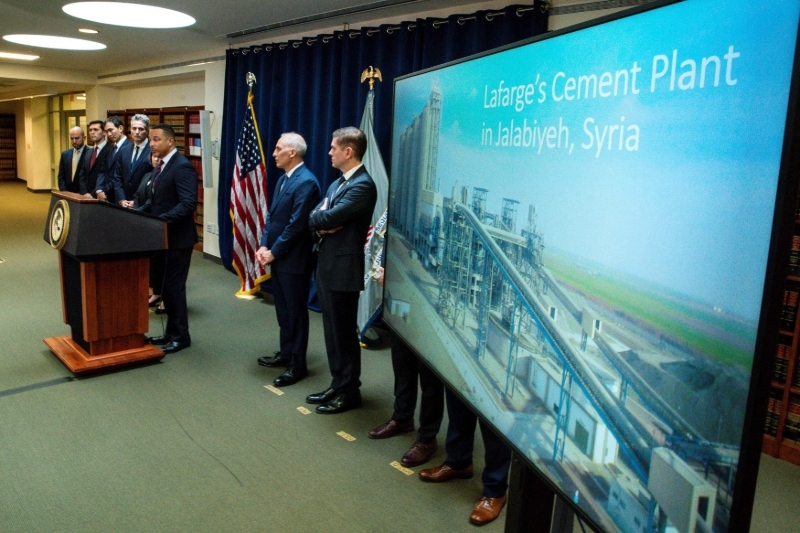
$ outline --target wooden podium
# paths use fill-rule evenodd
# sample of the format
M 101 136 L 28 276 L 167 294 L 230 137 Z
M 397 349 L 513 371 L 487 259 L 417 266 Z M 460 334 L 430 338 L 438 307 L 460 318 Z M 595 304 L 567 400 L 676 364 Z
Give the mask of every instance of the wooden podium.
M 151 253 L 168 248 L 166 223 L 155 217 L 69 192 L 53 192 L 44 239 L 54 248 L 58 248 L 64 322 L 71 326 L 71 335 L 43 339 L 48 347 L 73 373 L 78 374 L 161 359 L 165 355 L 160 349 L 144 342 L 144 334 L 149 328 L 148 310 L 149 258 Z

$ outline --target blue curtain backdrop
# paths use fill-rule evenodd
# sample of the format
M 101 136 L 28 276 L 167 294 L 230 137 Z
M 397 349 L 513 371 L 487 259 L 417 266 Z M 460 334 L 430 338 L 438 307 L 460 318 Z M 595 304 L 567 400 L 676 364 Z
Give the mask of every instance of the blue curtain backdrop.
M 374 28 L 337 32 L 285 43 L 259 45 L 227 52 L 224 108 L 218 196 L 219 218 L 219 243 L 223 264 L 231 271 L 233 236 L 229 213 L 231 181 L 236 157 L 236 144 L 245 114 L 248 89 L 245 78 L 248 71 L 255 74 L 255 111 L 266 159 L 269 199 L 281 174 L 270 155 L 281 133 L 295 131 L 303 135 L 309 145 L 305 162 L 318 178 L 323 192 L 338 176 L 327 155 L 332 132 L 339 127 L 360 125 L 369 84 L 360 82 L 361 72 L 371 65 L 381 70 L 384 82 L 376 84 L 375 109 L 375 134 L 386 164 L 390 164 L 393 78 L 545 33 L 547 26 L 547 11 L 542 0 L 536 0 L 533 5 L 513 5 L 500 10 L 479 11 L 469 15 L 453 15 L 445 19 L 427 18 Z

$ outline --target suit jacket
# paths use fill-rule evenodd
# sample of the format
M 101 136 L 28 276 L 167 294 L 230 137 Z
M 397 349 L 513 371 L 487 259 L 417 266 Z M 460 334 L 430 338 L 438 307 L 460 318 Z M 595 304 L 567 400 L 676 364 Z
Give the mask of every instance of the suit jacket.
M 105 171 L 98 177 L 97 186 L 97 190 L 103 190 L 106 194 L 110 202 L 115 203 L 122 199 L 116 197 L 113 179 L 113 174 L 115 167 L 120 159 L 121 152 L 127 150 L 132 143 L 125 137 L 121 147 L 116 148 L 115 143 L 108 142 L 109 153 Z M 130 152 L 127 156 L 130 157 Z
M 93 195 L 99 189 L 98 185 L 102 183 L 101 179 L 105 174 L 107 170 L 108 160 L 111 150 L 111 144 L 107 143 L 99 152 L 94 165 L 90 169 L 90 164 L 93 148 L 85 151 L 83 155 L 83 160 L 84 171 L 81 176 L 79 193 L 84 194 L 89 193 Z
M 123 200 L 132 200 L 134 195 L 138 188 L 144 175 L 153 170 L 149 162 L 150 152 L 150 148 L 149 141 L 141 151 L 135 163 L 131 161 L 135 146 L 133 142 L 126 142 L 118 151 L 116 159 L 114 157 L 113 167 L 109 170 L 108 174 L 111 178 L 111 183 L 114 190 L 115 199 L 118 203 Z
M 309 275 L 312 269 L 313 239 L 308 227 L 309 216 L 312 209 L 319 201 L 320 193 L 317 179 L 304 163 L 295 170 L 291 178 L 287 180 L 286 173 L 281 177 L 276 185 L 262 234 L 261 245 L 269 248 L 275 259 L 270 265 L 271 270 L 275 271 Z
M 193 216 L 197 203 L 198 175 L 194 167 L 185 156 L 176 152 L 162 168 L 161 172 L 152 179 L 152 195 L 140 209 L 158 217 L 167 222 L 168 238 L 168 245 L 170 249 L 193 247 L 197 240 L 197 232 Z
M 80 191 L 80 178 L 84 168 L 84 157 L 89 147 L 84 145 L 81 155 L 77 163 L 75 175 L 72 175 L 72 162 L 75 149 L 71 148 L 62 152 L 59 165 L 58 180 L 59 190 L 72 192 L 76 193 Z
M 377 197 L 376 186 L 363 165 L 356 173 L 339 188 L 342 178 L 333 182 L 324 197 L 328 199 L 328 208 L 321 211 L 325 198 L 312 212 L 309 219 L 309 226 L 312 231 L 331 229 L 342 226 L 339 231 L 321 236 L 317 244 L 317 275 L 323 279 L 327 288 L 336 291 L 360 291 L 364 289 L 364 249 L 367 235 Z

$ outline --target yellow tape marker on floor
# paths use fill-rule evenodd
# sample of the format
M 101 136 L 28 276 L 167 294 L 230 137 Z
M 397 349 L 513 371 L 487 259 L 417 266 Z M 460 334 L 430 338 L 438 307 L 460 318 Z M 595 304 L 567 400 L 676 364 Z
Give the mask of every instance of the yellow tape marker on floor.
M 338 435 L 344 439 L 350 442 L 357 440 L 355 439 L 357 438 L 343 431 L 340 431 L 336 433 Z
M 414 471 L 402 466 L 402 464 L 396 461 L 394 461 L 390 463 L 390 467 L 391 466 L 404 474 L 409 476 L 414 474 Z
M 299 412 L 305 415 L 307 415 L 311 413 L 312 412 L 308 409 L 302 406 L 298 406 L 297 409 Z
M 269 390 L 278 396 L 286 394 L 285 393 L 272 385 L 267 385 L 263 387 Z

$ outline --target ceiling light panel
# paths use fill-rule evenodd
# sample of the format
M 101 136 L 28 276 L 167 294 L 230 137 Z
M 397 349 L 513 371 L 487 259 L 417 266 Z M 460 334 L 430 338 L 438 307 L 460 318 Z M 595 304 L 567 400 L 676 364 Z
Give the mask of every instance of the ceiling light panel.
M 139 4 L 112 2 L 78 2 L 65 5 L 62 9 L 66 13 L 72 16 L 97 23 L 129 27 L 162 29 L 167 28 L 178 28 L 192 25 L 196 22 L 194 18 L 181 12 L 159 7 Z
M 25 60 L 32 60 L 39 59 L 40 56 L 34 55 L 14 53 L 0 52 L 0 58 L 10 59 Z
M 5 41 L 30 46 L 66 50 L 98 50 L 105 49 L 106 45 L 96 42 L 87 40 L 55 36 L 41 35 L 18 34 L 2 36 Z

